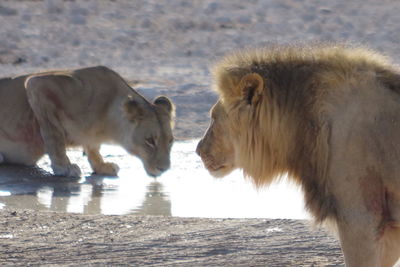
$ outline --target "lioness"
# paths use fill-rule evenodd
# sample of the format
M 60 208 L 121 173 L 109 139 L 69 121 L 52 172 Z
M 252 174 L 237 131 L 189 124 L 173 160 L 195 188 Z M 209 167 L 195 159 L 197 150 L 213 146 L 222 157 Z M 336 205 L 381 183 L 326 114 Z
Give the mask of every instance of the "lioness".
M 305 194 L 306 206 L 315 217 L 317 222 L 332 222 L 336 225 L 347 266 L 393 266 L 400 255 L 400 72 L 382 56 L 372 51 L 360 48 L 328 45 L 318 45 L 307 47 L 292 46 L 263 48 L 240 52 L 228 56 L 214 67 L 215 87 L 221 97 L 211 110 L 211 124 L 197 147 L 197 152 L 201 157 L 207 169 L 215 176 L 224 176 L 236 168 L 242 169 L 245 175 L 251 177 L 257 185 L 263 185 L 286 173 L 301 186 Z
M 2 119 L 0 123 L 0 162 L 29 165 L 33 165 L 44 153 L 48 153 L 51 161 L 51 166 L 55 175 L 75 177 L 80 176 L 81 172 L 77 165 L 71 163 L 66 154 L 66 146 L 83 146 L 91 166 L 95 173 L 107 175 L 116 175 L 119 169 L 116 164 L 104 162 L 99 152 L 100 145 L 105 142 L 114 142 L 120 145 L 130 153 L 141 158 L 147 173 L 151 176 L 158 176 L 170 167 L 170 150 L 173 142 L 172 127 L 174 107 L 170 100 L 164 96 L 157 97 L 152 104 L 134 90 L 114 71 L 106 67 L 100 66 L 68 71 L 61 71 L 42 73 L 11 78 L 0 79 L 0 115 Z

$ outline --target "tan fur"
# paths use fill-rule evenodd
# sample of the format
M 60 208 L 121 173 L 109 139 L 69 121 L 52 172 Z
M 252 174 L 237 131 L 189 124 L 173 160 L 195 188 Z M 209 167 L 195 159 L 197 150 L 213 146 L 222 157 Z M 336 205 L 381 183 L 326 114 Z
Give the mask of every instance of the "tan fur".
M 65 176 L 80 176 L 80 168 L 75 164 L 71 164 L 66 154 L 66 146 L 82 146 L 85 150 L 92 168 L 97 174 L 116 175 L 119 167 L 115 164 L 104 162 L 99 152 L 100 144 L 107 142 L 117 143 L 123 147 L 130 153 L 137 156 L 141 159 L 148 174 L 152 176 L 157 176 L 170 167 L 170 149 L 173 141 L 172 128 L 174 113 L 174 107 L 170 100 L 163 96 L 156 98 L 152 104 L 134 90 L 115 72 L 105 67 L 100 66 L 68 71 L 57 71 L 0 79 L 0 115 L 2 119 L 0 123 L 0 154 L 3 162 L 29 165 L 33 165 L 45 152 L 49 155 L 54 174 Z
M 400 255 L 400 240 L 392 238 L 399 235 L 400 205 L 400 72 L 382 56 L 364 48 L 326 45 L 308 47 L 294 46 L 264 48 L 239 52 L 228 56 L 214 67 L 215 88 L 221 97 L 213 108 L 210 127 L 196 149 L 211 173 L 221 177 L 236 168 L 242 169 L 245 175 L 251 177 L 258 186 L 267 184 L 286 173 L 303 188 L 307 208 L 315 217 L 317 222 L 330 221 L 337 225 L 347 266 L 392 266 Z

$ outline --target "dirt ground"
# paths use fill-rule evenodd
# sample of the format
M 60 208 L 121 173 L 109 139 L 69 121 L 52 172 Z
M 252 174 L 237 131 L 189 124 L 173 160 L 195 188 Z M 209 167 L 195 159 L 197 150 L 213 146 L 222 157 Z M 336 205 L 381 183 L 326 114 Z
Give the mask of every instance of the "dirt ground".
M 175 134 L 178 139 L 199 138 L 206 128 L 209 120 L 208 111 L 217 98 L 211 87 L 210 66 L 226 53 L 246 47 L 259 46 L 271 43 L 314 42 L 325 41 L 354 43 L 373 48 L 391 57 L 394 62 L 400 62 L 400 17 L 398 13 L 400 2 L 392 0 L 376 0 L 326 1 L 322 4 L 313 0 L 224 0 L 165 1 L 97 0 L 78 1 L 70 0 L 21 0 L 17 1 L 0 1 L 0 76 L 11 76 L 53 69 L 84 67 L 94 65 L 105 65 L 116 70 L 149 99 L 161 94 L 168 95 L 177 105 L 177 121 Z M 32 211 L 3 208 L 0 212 L 0 266 L 50 265 L 55 266 L 70 265 L 197 266 L 342 266 L 343 260 L 338 242 L 322 230 L 313 230 L 306 221 L 253 219 L 200 219 L 148 216 L 95 216 Z
M 151 265 L 156 266 L 343 266 L 343 259 L 337 240 L 322 230 L 312 230 L 308 221 L 290 220 L 178 218 L 174 217 L 144 216 L 127 215 L 123 216 L 95 216 L 46 212 L 36 212 L 5 209 L 0 211 L 0 266 L 29 266 L 33 265 L 54 266 L 89 266 L 93 265 L 110 266 L 126 265 L 135 266 Z

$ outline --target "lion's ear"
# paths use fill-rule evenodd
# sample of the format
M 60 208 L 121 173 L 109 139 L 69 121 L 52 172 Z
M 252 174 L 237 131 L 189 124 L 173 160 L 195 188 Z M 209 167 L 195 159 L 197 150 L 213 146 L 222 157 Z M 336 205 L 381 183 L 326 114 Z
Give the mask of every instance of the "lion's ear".
M 162 107 L 162 108 L 168 112 L 168 114 L 172 116 L 174 112 L 175 108 L 172 102 L 168 97 L 164 96 L 160 96 L 156 98 L 153 103 L 154 103 L 154 105 Z
M 143 119 L 145 115 L 145 109 L 144 104 L 139 101 L 135 100 L 133 97 L 129 97 L 129 99 L 124 102 L 123 107 L 124 110 L 129 120 L 133 122 L 136 122 Z
M 171 100 L 168 97 L 164 96 L 159 96 L 153 102 L 155 106 L 159 107 L 163 110 L 166 111 L 169 117 L 172 121 L 175 119 L 175 107 Z
M 239 87 L 242 93 L 242 99 L 247 102 L 246 103 L 251 105 L 252 104 L 256 103 L 260 98 L 262 94 L 264 87 L 264 81 L 262 77 L 259 74 L 255 73 L 251 73 L 246 75 L 240 80 Z

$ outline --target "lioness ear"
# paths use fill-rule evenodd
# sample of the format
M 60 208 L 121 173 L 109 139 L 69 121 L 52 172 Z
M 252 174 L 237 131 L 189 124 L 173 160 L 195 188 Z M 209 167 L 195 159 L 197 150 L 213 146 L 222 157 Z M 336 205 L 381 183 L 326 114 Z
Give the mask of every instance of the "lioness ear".
M 262 77 L 258 74 L 256 73 L 252 73 L 244 76 L 240 82 L 239 87 L 242 93 L 242 99 L 247 102 L 246 103 L 251 105 L 252 104 L 256 103 L 260 98 L 262 94 L 264 87 L 264 81 Z
M 143 104 L 136 100 L 131 97 L 129 97 L 129 99 L 124 102 L 123 107 L 124 110 L 129 120 L 133 122 L 136 122 L 143 119 L 145 114 L 145 110 L 143 106 Z
M 161 107 L 165 109 L 169 114 L 172 117 L 174 113 L 175 108 L 173 103 L 172 102 L 168 97 L 164 96 L 160 96 L 156 98 L 153 103 L 156 105 Z

